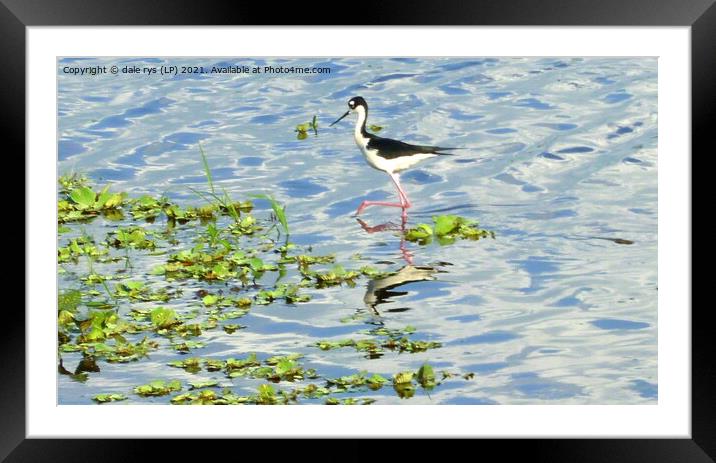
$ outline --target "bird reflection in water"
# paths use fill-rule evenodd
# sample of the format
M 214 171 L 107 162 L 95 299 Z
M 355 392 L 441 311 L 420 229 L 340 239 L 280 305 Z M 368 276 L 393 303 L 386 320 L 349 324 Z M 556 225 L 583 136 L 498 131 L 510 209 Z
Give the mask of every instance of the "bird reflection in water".
M 409 294 L 407 290 L 400 290 L 401 286 L 414 282 L 435 280 L 435 276 L 440 270 L 434 267 L 425 265 L 415 266 L 413 253 L 408 249 L 405 237 L 407 217 L 402 217 L 400 226 L 390 222 L 371 227 L 361 219 L 357 219 L 363 230 L 370 234 L 388 231 L 400 231 L 400 248 L 401 255 L 406 264 L 398 270 L 389 274 L 373 278 L 368 282 L 364 299 L 365 306 L 369 309 L 374 316 L 380 317 L 379 305 L 395 302 L 391 299 Z M 394 308 L 386 311 L 390 312 L 400 312 L 408 310 L 408 308 Z

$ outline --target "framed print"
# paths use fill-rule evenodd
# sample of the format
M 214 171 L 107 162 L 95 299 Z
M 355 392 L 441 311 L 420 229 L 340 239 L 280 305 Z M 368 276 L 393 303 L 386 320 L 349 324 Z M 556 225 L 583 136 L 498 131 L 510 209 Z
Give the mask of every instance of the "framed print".
M 500 450 L 499 438 L 527 438 L 520 447 L 546 461 L 709 460 L 714 454 L 713 385 L 703 313 L 691 307 L 691 151 L 711 148 L 704 121 L 712 110 L 715 7 L 709 2 L 568 4 L 445 5 L 403 9 L 366 5 L 373 17 L 324 18 L 245 4 L 233 11 L 187 3 L 183 9 L 159 3 L 132 8 L 100 1 L 80 8 L 72 2 L 5 3 L 2 10 L 5 102 L 10 152 L 26 152 L 26 311 L 9 313 L 4 340 L 10 372 L 3 387 L 3 453 L 11 462 L 39 459 L 50 452 L 67 460 L 90 448 L 123 460 L 132 452 L 117 438 L 392 437 L 478 438 Z

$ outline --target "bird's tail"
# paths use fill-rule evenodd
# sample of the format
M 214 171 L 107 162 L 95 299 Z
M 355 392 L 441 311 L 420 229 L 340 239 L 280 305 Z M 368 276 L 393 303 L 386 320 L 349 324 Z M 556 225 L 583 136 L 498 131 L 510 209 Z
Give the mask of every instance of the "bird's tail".
M 441 155 L 454 155 L 454 153 L 449 153 L 443 151 L 459 150 L 467 148 L 461 147 L 444 147 L 430 146 L 431 150 L 430 152 L 434 154 Z

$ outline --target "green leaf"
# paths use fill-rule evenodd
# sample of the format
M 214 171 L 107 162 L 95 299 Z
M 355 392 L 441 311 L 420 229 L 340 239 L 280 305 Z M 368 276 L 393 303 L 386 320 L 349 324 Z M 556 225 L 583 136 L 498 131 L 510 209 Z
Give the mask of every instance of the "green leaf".
M 380 389 L 383 385 L 384 384 L 388 382 L 388 380 L 382 376 L 377 374 L 375 374 L 368 378 L 367 381 L 368 387 L 373 390 L 375 390 Z
M 405 371 L 396 374 L 393 376 L 393 380 L 394 384 L 404 384 L 411 383 L 414 375 L 414 372 L 410 371 Z
M 157 380 L 144 385 L 138 386 L 134 388 L 135 394 L 145 397 L 158 396 L 166 395 L 172 392 L 181 390 L 181 382 L 177 380 L 174 380 L 168 383 L 161 380 Z
M 75 189 L 70 193 L 70 198 L 77 204 L 83 208 L 89 208 L 95 205 L 95 194 L 92 189 L 83 186 Z
M 410 229 L 406 232 L 405 237 L 409 241 L 415 241 L 424 240 L 429 238 L 433 235 L 433 231 L 430 225 L 424 224 L 420 224 L 415 228 Z
M 169 327 L 176 323 L 176 319 L 177 315 L 175 311 L 171 309 L 161 308 L 157 308 L 151 311 L 150 317 L 152 324 L 157 328 L 164 328 Z
M 434 216 L 433 220 L 435 224 L 434 233 L 439 237 L 447 235 L 451 233 L 457 229 L 462 222 L 461 218 L 455 215 L 444 215 L 440 216 Z
M 106 185 L 100 192 L 97 196 L 96 204 L 100 207 L 103 207 L 108 199 L 111 197 L 111 193 L 109 193 L 109 185 Z
M 417 379 L 423 388 L 429 389 L 435 386 L 436 383 L 434 370 L 428 363 L 424 363 L 419 369 L 417 375 Z
M 100 394 L 93 396 L 92 400 L 99 403 L 105 403 L 110 402 L 127 400 L 127 396 L 121 394 L 111 393 L 106 394 Z
M 122 194 L 118 193 L 113 195 L 112 195 L 103 203 L 103 207 L 109 209 L 114 208 L 122 204 L 124 198 Z
M 191 381 L 188 383 L 190 387 L 191 390 L 196 389 L 212 387 L 218 386 L 218 381 L 214 380 L 206 380 L 202 381 Z
M 264 264 L 263 260 L 257 257 L 255 257 L 249 260 L 249 264 L 254 271 L 259 271 L 263 269 L 264 265 Z
M 291 370 L 297 366 L 297 364 L 291 360 L 287 359 L 282 359 L 282 360 L 278 362 L 275 368 L 275 370 L 278 375 L 282 375 Z
M 58 294 L 58 309 L 71 312 L 75 312 L 77 308 L 81 301 L 81 292 L 78 290 L 69 290 Z
M 270 404 L 275 403 L 276 398 L 275 395 L 275 391 L 273 387 L 269 384 L 261 384 L 258 389 L 258 403 L 266 404 Z
M 214 305 L 219 301 L 219 297 L 218 296 L 209 294 L 203 297 L 202 301 L 205 306 L 210 306 Z

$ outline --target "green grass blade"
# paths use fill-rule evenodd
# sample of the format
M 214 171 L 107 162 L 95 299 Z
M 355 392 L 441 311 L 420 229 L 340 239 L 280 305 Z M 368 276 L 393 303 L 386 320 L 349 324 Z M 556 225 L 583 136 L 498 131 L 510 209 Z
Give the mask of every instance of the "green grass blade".
M 215 192 L 213 181 L 211 173 L 205 153 L 202 146 L 200 142 L 198 143 L 202 159 L 203 165 L 209 186 L 212 193 L 216 193 Z
M 285 207 L 282 207 L 272 196 L 264 194 L 254 194 L 249 196 L 253 198 L 262 199 L 269 201 L 274 212 L 277 218 L 281 224 L 283 228 L 286 235 L 289 235 L 289 228 L 285 212 Z

